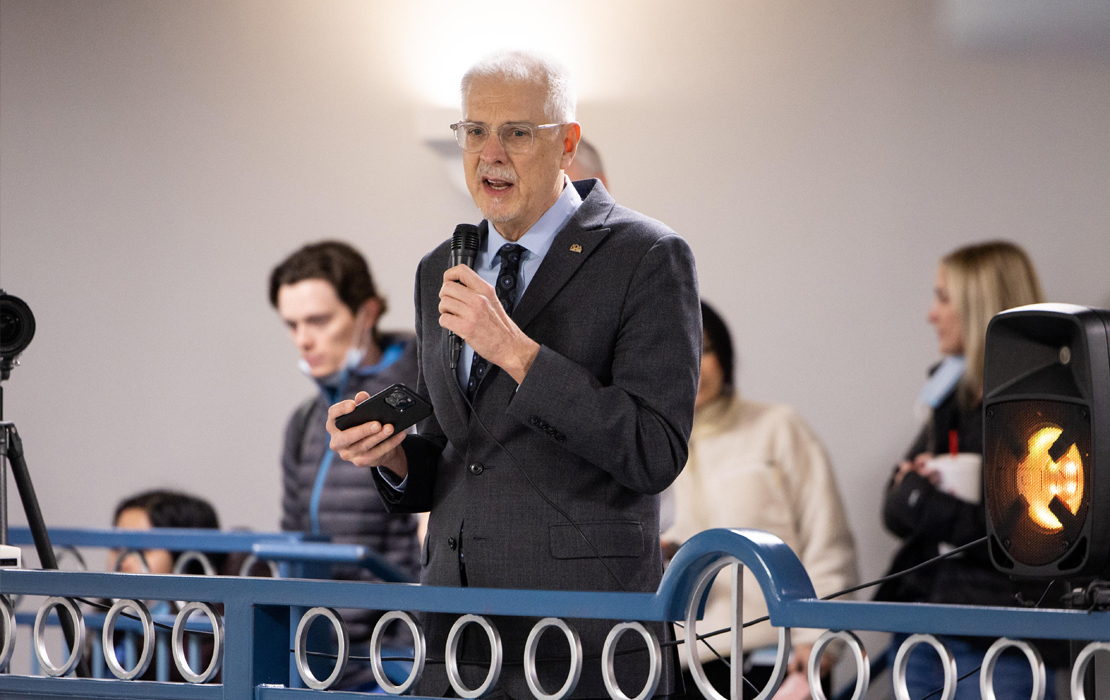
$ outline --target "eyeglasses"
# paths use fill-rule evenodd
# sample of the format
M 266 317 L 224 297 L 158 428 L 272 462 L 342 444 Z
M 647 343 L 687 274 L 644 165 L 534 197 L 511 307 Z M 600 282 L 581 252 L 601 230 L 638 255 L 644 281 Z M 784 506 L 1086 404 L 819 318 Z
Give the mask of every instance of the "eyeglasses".
M 508 122 L 497 128 L 497 136 L 504 150 L 511 154 L 521 154 L 527 152 L 533 144 L 536 131 L 561 127 L 561 123 L 534 125 L 523 122 Z M 458 143 L 465 152 L 474 153 L 482 151 L 486 145 L 491 131 L 488 126 L 475 122 L 461 121 L 450 125 Z

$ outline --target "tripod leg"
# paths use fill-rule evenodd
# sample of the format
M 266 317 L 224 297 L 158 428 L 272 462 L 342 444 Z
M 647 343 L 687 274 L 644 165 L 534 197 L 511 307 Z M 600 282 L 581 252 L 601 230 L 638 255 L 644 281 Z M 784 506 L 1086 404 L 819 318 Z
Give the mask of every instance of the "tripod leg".
M 4 428 L 8 433 L 8 455 L 13 477 L 16 483 L 40 561 L 43 569 L 58 569 L 57 562 L 42 515 L 24 456 L 23 445 L 14 424 L 9 424 Z M 59 611 L 59 618 L 68 647 L 75 653 L 74 644 L 76 633 L 72 619 Z

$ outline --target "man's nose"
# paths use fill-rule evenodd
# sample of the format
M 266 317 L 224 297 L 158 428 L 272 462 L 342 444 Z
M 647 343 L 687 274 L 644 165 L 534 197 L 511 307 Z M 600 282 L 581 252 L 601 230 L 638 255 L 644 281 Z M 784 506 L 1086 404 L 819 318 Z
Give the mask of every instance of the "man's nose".
M 294 333 L 294 339 L 298 348 L 305 349 L 309 349 L 312 347 L 314 339 L 312 334 L 306 327 L 299 327 Z
M 490 163 L 502 163 L 507 161 L 507 154 L 502 146 L 499 134 L 495 132 L 490 134 L 481 152 L 480 157 L 483 162 Z

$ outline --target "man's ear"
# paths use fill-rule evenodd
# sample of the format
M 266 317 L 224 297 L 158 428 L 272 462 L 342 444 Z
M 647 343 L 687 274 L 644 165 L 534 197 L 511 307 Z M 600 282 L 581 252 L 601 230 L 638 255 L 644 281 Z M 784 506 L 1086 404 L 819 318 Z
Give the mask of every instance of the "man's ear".
M 564 149 L 561 155 L 561 160 L 560 169 L 564 170 L 569 167 L 575 156 L 577 151 L 578 144 L 581 138 L 581 128 L 579 123 L 575 122 L 570 122 L 568 126 L 566 135 L 564 139 Z
M 355 319 L 360 333 L 369 333 L 376 325 L 384 309 L 383 301 L 377 297 L 372 297 L 364 302 L 360 307 Z

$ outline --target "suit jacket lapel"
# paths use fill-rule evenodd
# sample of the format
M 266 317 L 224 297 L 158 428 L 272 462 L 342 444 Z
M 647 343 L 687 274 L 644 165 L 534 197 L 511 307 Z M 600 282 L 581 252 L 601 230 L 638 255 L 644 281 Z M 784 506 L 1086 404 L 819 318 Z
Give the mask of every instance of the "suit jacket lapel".
M 533 320 L 569 280 L 584 262 L 609 233 L 609 229 L 603 227 L 603 223 L 615 203 L 598 181 L 593 181 L 593 186 L 587 193 L 578 211 L 557 235 L 512 315 L 514 322 L 523 330 Z

